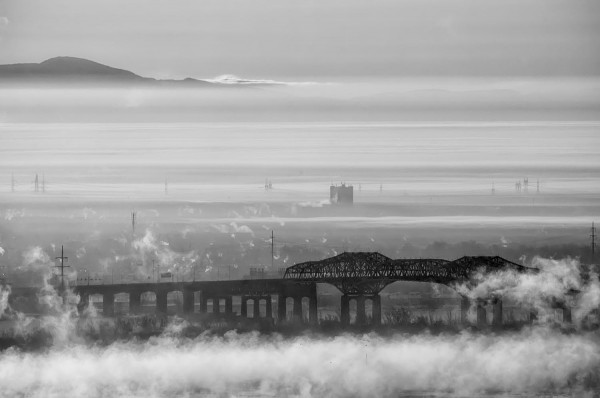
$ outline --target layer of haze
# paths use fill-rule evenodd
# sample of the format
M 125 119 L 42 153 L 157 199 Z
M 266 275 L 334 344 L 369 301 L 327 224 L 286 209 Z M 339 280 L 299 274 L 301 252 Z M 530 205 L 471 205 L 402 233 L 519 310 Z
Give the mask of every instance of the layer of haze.
M 597 75 L 600 68 L 600 3 L 593 0 L 535 0 L 525 1 L 463 0 L 341 1 L 276 1 L 210 0 L 201 2 L 186 0 L 176 2 L 132 0 L 125 2 L 120 1 L 62 0 L 50 2 L 42 0 L 4 0 L 0 5 L 0 63 L 37 62 L 58 55 L 78 56 L 155 77 L 186 77 L 208 78 L 229 73 L 251 78 L 322 78 L 342 76 L 376 76 L 449 75 L 470 76 Z

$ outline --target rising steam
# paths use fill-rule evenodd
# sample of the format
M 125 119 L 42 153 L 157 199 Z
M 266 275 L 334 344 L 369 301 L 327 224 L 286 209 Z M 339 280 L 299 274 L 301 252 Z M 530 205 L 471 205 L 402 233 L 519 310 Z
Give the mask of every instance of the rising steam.
M 328 337 L 313 335 L 294 338 L 230 331 L 219 337 L 206 333 L 194 338 L 186 337 L 187 322 L 176 318 L 160 336 L 145 341 L 129 340 L 102 346 L 86 342 L 77 332 L 77 316 L 72 307 L 61 306 L 58 300 L 48 299 L 48 305 L 54 305 L 55 315 L 41 318 L 41 327 L 50 331 L 54 339 L 53 346 L 44 352 L 24 352 L 14 349 L 6 350 L 0 357 L 0 396 L 57 397 L 88 397 L 125 396 L 130 397 L 215 396 L 388 397 L 449 394 L 463 396 L 479 396 L 491 393 L 532 395 L 557 394 L 592 396 L 600 387 L 600 335 L 590 332 L 565 333 L 558 329 L 541 325 L 505 334 L 477 334 L 466 331 L 459 334 L 433 336 L 429 334 L 383 337 L 373 334 Z M 573 288 L 582 289 L 577 304 L 596 308 L 600 297 L 597 278 L 585 280 L 581 277 L 579 263 L 574 260 L 557 261 L 537 259 L 535 263 L 548 272 L 521 276 L 505 273 L 480 279 L 475 285 L 461 287 L 463 293 L 475 298 L 498 293 L 526 303 L 535 303 L 538 295 L 543 298 L 564 296 Z M 28 254 L 34 262 L 45 259 L 44 253 L 35 250 Z M 156 248 L 157 240 L 147 239 L 139 245 Z M 92 306 L 86 319 L 97 320 Z M 55 290 L 46 294 L 57 298 Z
M 305 337 L 291 340 L 230 332 L 223 337 L 202 336 L 194 340 L 165 336 L 142 343 L 117 343 L 105 348 L 76 345 L 37 354 L 5 353 L 0 360 L 0 384 L 3 396 L 80 396 L 93 397 L 116 396 L 140 397 L 201 396 L 208 393 L 234 395 L 251 393 L 259 396 L 344 397 L 396 397 L 405 391 L 448 392 L 459 394 L 481 394 L 485 392 L 536 393 L 583 392 L 597 387 L 600 376 L 600 346 L 597 336 L 587 335 L 568 336 L 542 329 L 501 337 L 465 334 L 458 336 L 423 336 L 383 338 L 371 334 L 360 337 L 344 336 L 328 339 Z
M 570 258 L 558 260 L 535 257 L 528 266 L 541 270 L 539 273 L 520 273 L 513 270 L 507 270 L 490 274 L 479 273 L 474 276 L 473 280 L 455 287 L 459 293 L 472 299 L 499 297 L 506 299 L 524 308 L 535 308 L 542 316 L 550 314 L 553 310 L 551 305 L 557 301 L 562 302 L 574 309 L 574 315 L 576 322 L 580 323 L 585 316 L 600 306 L 600 285 L 597 274 L 590 272 L 584 276 L 579 260 Z

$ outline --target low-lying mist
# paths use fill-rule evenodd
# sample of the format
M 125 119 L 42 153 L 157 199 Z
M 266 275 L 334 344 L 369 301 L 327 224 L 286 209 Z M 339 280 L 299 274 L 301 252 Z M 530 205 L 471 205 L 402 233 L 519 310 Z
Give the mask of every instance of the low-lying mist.
M 33 321 L 51 336 L 50 344 L 38 349 L 9 348 L 0 354 L 0 396 L 55 397 L 91 397 L 124 396 L 131 397 L 216 396 L 381 397 L 445 395 L 454 396 L 563 394 L 594 397 L 600 387 L 600 334 L 582 329 L 578 323 L 572 326 L 542 323 L 516 331 L 478 332 L 469 329 L 456 333 L 408 335 L 398 332 L 382 336 L 372 332 L 326 336 L 317 331 L 293 337 L 278 334 L 242 333 L 234 329 L 217 335 L 209 330 L 198 334 L 187 333 L 193 324 L 175 316 L 159 335 L 145 339 L 127 337 L 110 343 L 91 340 L 80 334 L 81 329 L 102 329 L 109 321 L 97 315 L 92 305 L 81 318 L 72 308 L 63 307 L 54 289 L 46 283 L 39 296 L 51 314 L 35 319 L 16 313 L 16 333 L 30 334 Z M 584 315 L 598 306 L 600 295 L 597 278 L 583 274 L 578 261 L 570 259 L 559 261 L 534 257 L 531 264 L 543 270 L 537 274 L 519 276 L 506 272 L 489 276 L 479 275 L 469 284 L 461 285 L 462 293 L 472 298 L 500 295 L 521 304 L 544 309 L 544 301 L 553 299 L 564 300 L 573 288 L 581 292 L 574 304 Z M 11 310 L 5 299 L 9 292 L 4 289 L 0 297 L 3 310 Z M 66 300 L 73 304 L 79 299 L 69 293 Z
M 132 341 L 115 343 L 107 347 L 72 345 L 36 353 L 5 352 L 0 359 L 1 396 L 55 397 L 74 396 L 98 397 L 113 396 L 146 397 L 225 395 L 280 396 L 393 397 L 407 391 L 417 391 L 416 395 L 432 392 L 475 396 L 486 393 L 533 394 L 551 393 L 586 394 L 590 397 L 600 386 L 600 342 L 597 334 L 567 335 L 545 328 L 535 328 L 517 333 L 499 336 L 469 334 L 432 336 L 428 335 L 381 337 L 374 334 L 359 336 L 344 335 L 332 338 L 299 337 L 292 339 L 254 334 L 240 334 L 232 331 L 220 337 L 202 335 L 194 339 L 184 339 L 171 332 L 145 342 Z

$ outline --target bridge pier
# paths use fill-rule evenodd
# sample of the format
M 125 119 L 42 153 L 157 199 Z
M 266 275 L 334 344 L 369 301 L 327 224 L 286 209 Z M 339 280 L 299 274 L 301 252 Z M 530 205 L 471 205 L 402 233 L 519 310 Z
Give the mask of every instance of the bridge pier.
M 309 300 L 309 323 L 314 325 L 318 324 L 318 306 L 316 294 L 313 298 L 312 294 Z
M 213 311 L 213 315 L 218 316 L 220 315 L 220 299 L 217 297 L 213 297 L 212 300 Z
M 132 314 L 137 314 L 141 312 L 141 294 L 138 292 L 130 292 L 129 295 L 129 313 Z
M 272 303 L 272 299 L 271 295 L 268 295 L 266 301 L 266 318 L 271 319 L 273 318 Z
M 479 299 L 477 299 L 477 327 L 482 328 L 486 327 L 487 325 L 487 314 L 485 306 L 485 300 Z
M 277 313 L 278 311 L 278 322 L 284 322 L 286 319 L 286 297 L 282 294 L 278 294 L 277 304 L 278 308 Z
M 225 314 L 226 316 L 231 317 L 233 314 L 233 297 L 231 296 L 227 296 L 225 299 Z
M 493 312 L 492 316 L 492 325 L 496 327 L 502 326 L 503 322 L 503 303 L 501 298 L 494 298 L 492 301 L 492 308 Z
M 563 308 L 563 323 L 567 324 L 571 324 L 572 322 L 572 312 L 571 308 L 567 305 L 566 304 Z
M 200 296 L 200 313 L 203 314 L 207 314 L 208 310 L 208 299 L 204 293 L 203 291 Z
M 537 321 L 538 317 L 538 313 L 537 309 L 533 308 L 531 310 L 530 308 L 529 319 L 530 323 L 533 323 Z
M 160 314 L 167 314 L 168 306 L 167 296 L 168 292 L 156 292 L 156 312 Z
M 365 299 L 365 298 L 362 294 L 356 298 L 356 324 L 359 325 L 365 325 L 366 323 Z
M 114 316 L 114 293 L 105 293 L 103 296 L 103 316 L 110 316 L 110 317 Z
M 381 305 L 381 296 L 377 293 L 372 299 L 372 315 L 373 325 L 377 326 L 381 325 L 381 318 L 382 314 Z
M 465 296 L 461 296 L 460 308 L 461 324 L 464 325 L 468 325 L 469 321 L 468 320 L 468 312 L 470 308 L 471 304 L 471 301 L 469 297 Z
M 344 294 L 341 298 L 341 307 L 340 318 L 341 324 L 346 326 L 349 325 L 350 321 L 350 298 L 349 296 Z
M 80 314 L 80 315 L 84 313 L 85 311 L 89 306 L 89 300 L 90 298 L 88 294 L 82 294 L 84 295 L 80 295 L 80 300 L 77 306 L 78 313 Z
M 185 290 L 184 288 L 183 293 L 183 313 L 186 314 L 190 314 L 194 312 L 194 291 L 190 290 Z
M 248 317 L 247 310 L 247 305 L 248 297 L 246 296 L 242 296 L 241 299 L 241 316 L 242 318 L 246 318 Z
M 294 296 L 293 299 L 293 315 L 294 321 L 298 322 L 302 322 L 302 297 L 300 296 Z
M 253 318 L 257 319 L 260 318 L 260 297 L 255 297 L 251 300 L 253 300 Z

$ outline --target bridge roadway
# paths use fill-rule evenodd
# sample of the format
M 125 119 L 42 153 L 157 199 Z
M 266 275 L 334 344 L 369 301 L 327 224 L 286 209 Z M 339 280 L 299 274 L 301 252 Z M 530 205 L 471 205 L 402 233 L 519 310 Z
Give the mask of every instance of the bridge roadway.
M 150 292 L 155 294 L 156 300 L 156 312 L 161 313 L 167 313 L 168 301 L 168 294 L 172 292 L 181 292 L 183 299 L 182 310 L 184 314 L 192 314 L 195 309 L 195 302 L 199 301 L 200 307 L 200 313 L 207 313 L 208 304 L 211 303 L 214 315 L 233 316 L 233 298 L 237 296 L 241 299 L 241 317 L 247 317 L 248 302 L 253 302 L 253 317 L 257 318 L 260 314 L 259 309 L 260 302 L 265 301 L 267 318 L 273 318 L 273 312 L 272 308 L 273 296 L 277 296 L 278 319 L 286 319 L 286 299 L 293 298 L 293 318 L 302 319 L 302 299 L 309 298 L 309 322 L 317 322 L 317 296 L 316 283 L 299 283 L 295 281 L 280 279 L 256 279 L 250 280 L 175 282 L 151 283 L 137 283 L 106 285 L 81 285 L 74 287 L 74 292 L 80 296 L 80 305 L 82 309 L 89 304 L 90 295 L 103 295 L 103 314 L 109 316 L 114 315 L 114 306 L 115 294 L 124 293 L 129 294 L 129 313 L 139 313 L 141 309 L 141 295 Z M 220 307 L 224 300 L 224 313 L 220 314 Z
M 195 302 L 200 304 L 199 313 L 207 313 L 208 303 L 212 304 L 214 316 L 233 317 L 233 298 L 238 296 L 241 301 L 240 317 L 248 317 L 248 303 L 253 302 L 254 318 L 260 317 L 260 303 L 265 301 L 266 317 L 280 321 L 287 320 L 287 298 L 293 299 L 291 319 L 302 320 L 302 299 L 308 298 L 308 321 L 317 324 L 317 283 L 326 283 L 337 287 L 342 293 L 340 319 L 343 324 L 350 324 L 350 301 L 356 301 L 356 323 L 364 325 L 367 321 L 365 305 L 368 300 L 372 302 L 372 322 L 378 325 L 381 321 L 381 299 L 379 294 L 384 287 L 396 281 L 413 281 L 444 284 L 453 287 L 457 284 L 470 283 L 475 274 L 510 270 L 521 273 L 531 273 L 539 270 L 525 267 L 496 256 L 463 257 L 453 261 L 438 259 L 405 259 L 393 260 L 379 253 L 369 252 L 356 252 L 341 254 L 324 260 L 301 263 L 287 268 L 283 279 L 269 279 L 118 284 L 110 285 L 78 285 L 72 289 L 80 298 L 80 310 L 87 306 L 92 295 L 103 295 L 103 315 L 108 316 L 114 315 L 115 294 L 126 293 L 129 297 L 129 313 L 141 312 L 141 295 L 148 292 L 154 293 L 156 298 L 156 313 L 168 313 L 168 293 L 180 291 L 183 297 L 182 313 L 187 314 L 195 313 Z M 481 326 L 487 323 L 486 307 L 491 304 L 493 313 L 493 325 L 500 325 L 503 319 L 502 297 L 479 298 L 475 303 L 463 296 L 461 302 L 461 320 L 467 324 L 467 312 L 472 305 L 476 306 L 477 324 Z M 563 303 L 553 303 L 558 308 L 563 308 L 565 320 L 570 321 L 570 309 Z M 277 315 L 273 314 L 273 297 L 277 301 Z M 224 312 L 219 311 L 224 301 Z

